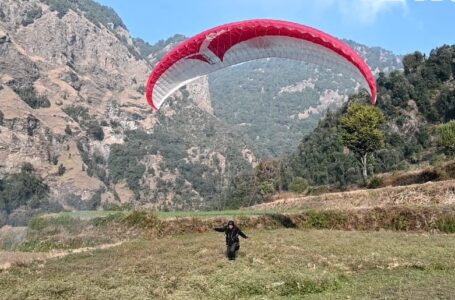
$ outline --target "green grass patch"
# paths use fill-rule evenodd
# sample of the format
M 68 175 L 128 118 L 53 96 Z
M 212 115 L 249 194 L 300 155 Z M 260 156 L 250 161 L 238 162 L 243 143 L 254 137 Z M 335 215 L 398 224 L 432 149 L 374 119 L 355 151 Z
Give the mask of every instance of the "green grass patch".
M 235 262 L 229 262 L 225 257 L 224 235 L 215 232 L 184 234 L 147 240 L 135 240 L 110 249 L 71 255 L 61 259 L 52 259 L 43 264 L 39 263 L 14 267 L 7 272 L 0 273 L 0 289 L 5 299 L 53 299 L 57 298 L 108 299 L 312 299 L 451 299 L 455 292 L 453 281 L 455 274 L 455 263 L 453 252 L 455 245 L 455 235 L 425 234 L 393 231 L 377 232 L 367 232 L 324 230 L 277 229 L 273 230 L 245 230 L 250 238 L 242 242 L 238 258 Z M 135 218 L 143 220 L 139 213 Z
M 70 218 L 74 218 L 84 220 L 89 220 L 102 217 L 107 217 L 111 215 L 122 214 L 126 214 L 129 212 L 125 211 L 118 211 L 112 210 L 114 211 L 94 210 L 83 210 L 85 211 L 80 211 L 64 212 L 54 213 L 43 215 L 44 218 L 56 218 L 64 216 Z
M 30 229 L 39 231 L 45 229 L 46 227 L 53 226 L 61 226 L 67 229 L 72 229 L 76 226 L 79 226 L 81 222 L 78 218 L 75 218 L 71 216 L 63 214 L 59 215 L 58 214 L 52 217 L 44 216 L 37 217 L 31 220 L 29 224 Z
M 71 245 L 64 243 L 54 241 L 50 240 L 40 241 L 42 240 L 33 240 L 35 241 L 30 241 L 23 244 L 19 246 L 18 250 L 20 251 L 27 252 L 48 252 L 52 250 L 59 249 L 72 249 Z
M 115 212 L 117 213 L 112 213 L 102 216 L 93 218 L 92 221 L 93 225 L 98 226 L 104 226 L 108 225 L 112 223 L 117 223 L 121 221 L 125 216 L 125 214 L 121 212 Z
M 317 211 L 311 210 L 305 213 L 307 217 L 302 227 L 310 228 L 321 229 L 328 229 L 341 228 L 348 219 L 348 217 L 345 213 L 336 211 Z
M 435 223 L 435 228 L 443 232 L 450 233 L 455 233 L 455 216 L 444 216 L 446 217 L 439 218 Z
M 138 227 L 146 229 L 159 229 L 160 227 L 160 222 L 158 217 L 155 213 L 151 213 L 144 211 L 133 211 L 124 217 L 123 221 L 129 226 L 134 227 Z

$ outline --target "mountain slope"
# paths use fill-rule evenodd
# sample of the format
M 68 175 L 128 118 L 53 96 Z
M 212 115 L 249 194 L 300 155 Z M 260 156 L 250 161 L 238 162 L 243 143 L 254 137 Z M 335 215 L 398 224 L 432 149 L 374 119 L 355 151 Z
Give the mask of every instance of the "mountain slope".
M 385 122 L 381 129 L 385 135 L 384 147 L 378 149 L 369 156 L 368 174 L 372 175 L 379 174 L 379 177 L 372 177 L 369 187 L 378 188 L 386 178 L 381 173 L 433 164 L 438 165 L 445 159 L 449 159 L 454 156 L 449 149 L 444 149 L 438 142 L 437 127 L 443 123 L 452 120 L 455 116 L 455 45 L 445 45 L 432 50 L 428 58 L 418 52 L 404 56 L 404 71 L 394 71 L 387 75 L 380 73 L 377 80 L 378 92 L 377 104 L 384 115 Z M 355 155 L 343 145 L 341 125 L 340 121 L 346 112 L 349 104 L 354 102 L 367 103 L 369 95 L 360 94 L 350 98 L 350 102 L 338 110 L 330 113 L 320 121 L 315 130 L 301 141 L 294 153 L 280 159 L 260 163 L 255 173 L 250 175 L 250 187 L 245 189 L 242 185 L 234 194 L 239 198 L 243 197 L 244 205 L 249 204 L 253 195 L 258 195 L 263 199 L 277 191 L 286 190 L 293 190 L 292 186 L 301 185 L 300 192 L 308 190 L 308 184 L 326 190 L 331 188 L 343 190 L 361 183 L 361 172 Z M 415 183 L 452 178 L 453 172 L 451 167 L 440 167 L 433 170 L 425 169 L 418 176 L 414 174 L 402 179 L 403 184 Z
M 334 72 L 309 63 L 282 59 L 266 59 L 251 62 L 217 72 L 209 75 L 209 87 L 215 115 L 245 134 L 254 142 L 257 153 L 263 158 L 271 158 L 293 151 L 301 139 L 315 128 L 318 122 L 325 114 L 327 110 L 340 108 L 347 100 L 349 95 L 355 94 L 360 86 L 350 78 Z M 370 48 L 351 41 L 346 42 L 362 55 L 375 73 L 386 72 L 402 68 L 401 58 L 388 51 L 378 47 Z
M 122 22 L 111 23 L 112 11 L 101 17 L 91 14 L 90 8 L 72 5 L 88 1 L 11 1 L 0 2 L 0 34 L 1 106 L 0 138 L 1 174 L 5 176 L 19 172 L 22 164 L 28 162 L 32 164 L 35 172 L 51 187 L 49 198 L 58 202 L 65 208 L 96 208 L 102 204 L 119 203 L 157 207 L 164 206 L 172 208 L 195 208 L 207 206 L 208 201 L 200 193 L 218 194 L 225 184 L 218 176 L 231 172 L 230 165 L 244 164 L 247 169 L 256 160 L 240 136 L 202 109 L 205 99 L 200 99 L 201 89 L 206 84 L 202 81 L 187 89 L 196 93 L 195 97 L 184 91 L 174 97 L 183 101 L 170 101 L 159 114 L 152 111 L 144 99 L 144 83 L 151 70 L 150 63 L 142 57 Z M 136 165 L 135 173 L 116 172 L 115 156 L 111 156 L 112 148 L 121 153 L 122 146 L 133 159 L 121 161 L 132 169 Z M 205 177 L 218 181 L 207 188 L 194 187 Z M 145 147 L 137 155 L 131 152 L 135 144 L 134 137 L 144 138 L 139 147 Z M 180 148 L 178 164 L 175 157 L 166 157 L 174 144 Z M 208 136 L 223 137 L 216 145 L 206 142 Z M 173 190 L 184 193 L 185 199 L 179 202 Z M 186 175 L 185 180 L 180 173 L 191 173 L 197 169 L 200 177 Z M 187 187 L 182 192 L 181 185 Z
M 348 79 L 306 66 L 272 60 L 264 64 L 258 61 L 243 65 L 197 80 L 171 97 L 159 112 L 153 112 L 144 100 L 145 82 L 156 62 L 185 37 L 177 35 L 152 46 L 141 40 L 132 38 L 123 22 L 113 10 L 90 0 L 35 0 L 25 1 L 5 0 L 0 2 L 0 202 L 10 201 L 3 184 L 24 179 L 23 164 L 42 185 L 49 186 L 48 200 L 56 204 L 52 209 L 89 209 L 119 206 L 137 206 L 161 209 L 198 209 L 227 206 L 227 188 L 238 173 L 251 173 L 259 157 L 279 155 L 293 148 L 297 141 L 314 127 L 327 108 L 346 99 L 346 94 L 355 90 L 355 85 Z M 18 222 L 31 211 L 40 210 L 40 205 L 34 204 L 28 193 L 6 211 L 0 206 L 3 215 L 15 216 Z M 389 69 L 397 67 L 396 57 L 381 50 L 386 59 L 382 61 Z M 364 48 L 365 55 L 370 55 L 369 48 Z M 306 105 L 300 105 L 303 97 Z

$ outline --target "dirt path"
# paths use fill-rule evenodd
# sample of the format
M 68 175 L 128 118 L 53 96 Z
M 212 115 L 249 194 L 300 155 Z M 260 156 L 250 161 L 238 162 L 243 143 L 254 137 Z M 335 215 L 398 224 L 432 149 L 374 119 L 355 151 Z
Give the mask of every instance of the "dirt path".
M 121 241 L 116 243 L 110 244 L 104 244 L 92 247 L 86 247 L 68 250 L 56 250 L 49 252 L 37 252 L 39 253 L 31 252 L 7 251 L 0 251 L 0 270 L 7 270 L 13 266 L 20 265 L 25 265 L 30 263 L 34 261 L 44 261 L 48 259 L 64 257 L 68 255 L 89 252 L 97 250 L 102 250 L 107 249 L 118 246 L 124 243 L 126 241 Z

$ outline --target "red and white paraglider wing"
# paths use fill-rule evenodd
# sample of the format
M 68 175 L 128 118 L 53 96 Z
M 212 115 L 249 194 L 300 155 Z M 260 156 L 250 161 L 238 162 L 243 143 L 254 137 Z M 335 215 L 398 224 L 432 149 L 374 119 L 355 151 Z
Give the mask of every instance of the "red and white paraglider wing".
M 354 79 L 371 94 L 371 103 L 376 103 L 376 90 L 375 79 L 369 67 L 359 55 L 345 43 L 331 36 L 313 28 L 290 22 L 267 20 L 253 20 L 224 25 L 208 30 L 182 43 L 164 57 L 152 72 L 148 80 L 146 94 L 149 103 L 153 108 L 158 109 L 166 99 L 181 87 L 199 77 L 230 66 L 257 59 L 277 57 L 303 61 L 325 67 Z

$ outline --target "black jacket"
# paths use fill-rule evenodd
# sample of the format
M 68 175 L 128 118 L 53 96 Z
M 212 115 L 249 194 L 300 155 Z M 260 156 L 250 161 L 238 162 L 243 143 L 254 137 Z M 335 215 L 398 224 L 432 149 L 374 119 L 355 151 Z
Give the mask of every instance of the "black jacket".
M 234 226 L 231 230 L 226 224 L 224 227 L 216 228 L 214 228 L 214 230 L 220 232 L 224 232 L 226 236 L 226 243 L 227 245 L 231 245 L 235 243 L 239 243 L 239 235 L 243 238 L 248 238 L 238 227 L 234 225 Z

